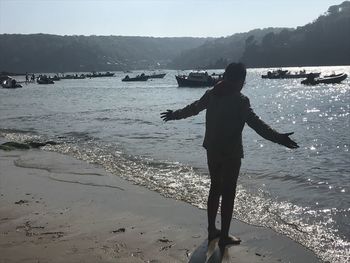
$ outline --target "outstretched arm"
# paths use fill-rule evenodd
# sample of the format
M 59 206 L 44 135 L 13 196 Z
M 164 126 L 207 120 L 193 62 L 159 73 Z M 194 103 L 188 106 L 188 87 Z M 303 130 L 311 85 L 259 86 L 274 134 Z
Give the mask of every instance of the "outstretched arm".
M 245 106 L 245 118 L 247 124 L 252 128 L 261 136 L 266 139 L 279 144 L 284 145 L 284 146 L 289 148 L 294 149 L 299 147 L 297 143 L 291 139 L 290 138 L 289 136 L 293 134 L 293 132 L 287 133 L 280 133 L 276 131 L 273 129 L 258 117 L 254 112 L 250 105 L 249 100 L 248 100 Z
M 192 116 L 196 115 L 201 111 L 207 108 L 209 100 L 209 94 L 210 90 L 209 90 L 198 100 L 187 106 L 181 109 L 175 111 L 169 110 L 166 111 L 161 113 L 161 118 L 166 122 L 172 120 L 177 120 L 186 118 Z

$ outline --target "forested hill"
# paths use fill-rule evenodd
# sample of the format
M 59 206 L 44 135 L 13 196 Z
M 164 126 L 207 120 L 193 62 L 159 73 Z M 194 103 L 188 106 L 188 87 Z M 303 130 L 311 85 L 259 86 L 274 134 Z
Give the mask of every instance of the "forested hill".
M 176 69 L 185 69 L 208 68 L 224 68 L 229 61 L 236 61 L 240 60 L 245 50 L 245 42 L 248 37 L 253 36 L 257 42 L 261 41 L 264 36 L 269 33 L 276 33 L 281 32 L 284 28 L 268 28 L 264 29 L 256 29 L 248 32 L 235 34 L 228 37 L 224 37 L 206 41 L 203 45 L 193 49 L 185 51 L 175 58 L 169 66 Z
M 43 34 L 31 34 L 27 35 L 15 34 L 2 34 L 0 37 L 0 71 L 21 72 L 58 72 L 81 71 L 92 71 L 142 69 L 162 67 L 163 68 L 175 57 L 185 50 L 194 48 L 199 46 L 211 38 L 164 38 L 142 37 L 108 36 L 63 36 Z
M 292 66 L 332 65 L 350 65 L 350 1 L 346 1 L 339 5 L 331 6 L 325 14 L 321 16 L 313 22 L 293 30 L 284 30 L 277 34 L 271 32 L 265 36 L 260 43 L 256 40 L 253 36 L 247 39 L 244 53 L 241 60 L 251 67 L 269 67 Z
M 285 29 L 271 28 L 260 30 L 253 30 L 247 33 L 235 34 L 229 37 L 208 41 L 199 47 L 184 52 L 173 60 L 171 66 L 175 68 L 223 68 L 231 61 L 241 61 L 246 63 L 250 67 L 267 67 L 329 65 L 350 65 L 350 1 L 346 1 L 339 5 L 331 6 L 326 13 L 322 15 L 314 21 L 304 26 L 293 29 Z

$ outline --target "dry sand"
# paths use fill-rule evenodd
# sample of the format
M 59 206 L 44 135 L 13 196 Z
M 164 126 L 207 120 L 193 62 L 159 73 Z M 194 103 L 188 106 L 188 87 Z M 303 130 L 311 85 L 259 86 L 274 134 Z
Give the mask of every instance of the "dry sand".
M 0 262 L 121 262 L 205 262 L 206 252 L 206 211 L 198 209 L 188 204 L 163 197 L 156 193 L 135 185 L 107 172 L 101 168 L 60 154 L 38 150 L 12 151 L 0 151 Z M 278 234 L 269 229 L 254 227 L 233 219 L 231 232 L 241 237 L 243 241 L 241 245 L 231 247 L 225 251 L 223 262 L 253 263 L 258 262 L 291 262 L 306 263 L 319 262 L 313 253 L 286 237 Z M 219 262 L 212 259 L 207 262 Z

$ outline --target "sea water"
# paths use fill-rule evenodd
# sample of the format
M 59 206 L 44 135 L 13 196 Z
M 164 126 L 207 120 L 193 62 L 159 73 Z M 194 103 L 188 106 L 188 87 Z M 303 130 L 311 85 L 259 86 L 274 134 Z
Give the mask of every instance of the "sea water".
M 101 165 L 107 170 L 126 179 L 160 193 L 165 196 L 190 203 L 200 208 L 205 208 L 209 185 L 205 151 L 202 147 L 205 121 L 205 112 L 188 119 L 164 123 L 160 118 L 160 113 L 168 109 L 179 109 L 200 98 L 208 88 L 178 88 L 175 78 L 177 71 L 166 70 L 165 79 L 151 79 L 146 82 L 122 82 L 125 73 L 117 72 L 115 77 L 74 80 L 61 80 L 52 85 L 27 84 L 21 89 L 0 89 L 0 136 L 13 141 L 40 141 L 53 140 L 60 144 L 53 146 L 45 146 L 44 150 L 55 151 Z M 309 248 L 324 261 L 343 262 L 350 260 L 350 156 L 349 152 L 350 142 L 350 91 L 349 78 L 340 84 L 308 86 L 300 85 L 300 79 L 270 80 L 260 78 L 269 69 L 249 69 L 243 93 L 248 96 L 255 113 L 279 132 L 296 132 L 292 137 L 300 145 L 299 149 L 291 150 L 263 139 L 246 125 L 243 134 L 245 156 L 243 160 L 235 205 L 234 217 L 248 223 L 270 228 L 291 238 Z M 342 67 L 322 67 L 304 68 L 308 71 L 319 71 L 322 75 L 345 72 L 350 76 L 350 66 Z M 223 69 L 208 72 L 222 73 Z M 127 74 L 137 75 L 142 71 Z

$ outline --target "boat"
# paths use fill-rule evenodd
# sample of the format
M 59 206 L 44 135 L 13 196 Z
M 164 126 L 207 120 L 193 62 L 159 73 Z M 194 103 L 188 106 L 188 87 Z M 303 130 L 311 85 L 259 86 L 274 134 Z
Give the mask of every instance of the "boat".
M 222 75 L 217 76 L 219 77 L 214 76 L 210 76 L 206 71 L 198 71 L 194 72 L 190 72 L 188 75 L 177 75 L 175 76 L 179 87 L 205 87 L 214 86 L 218 81 L 222 79 Z
M 17 88 L 22 88 L 22 84 L 21 86 L 15 79 L 8 77 L 8 78 L 2 81 L 1 86 L 4 88 L 10 89 Z
M 79 77 L 78 75 L 73 76 L 72 80 L 73 79 L 84 79 L 87 77 L 83 74 L 82 73 Z
M 322 78 L 328 78 L 341 77 L 339 76 L 344 75 L 344 73 L 342 73 L 336 74 L 334 73 L 330 75 L 326 75 Z
M 61 78 L 57 75 L 56 75 L 52 77 L 49 77 L 50 80 L 55 81 L 59 81 Z
M 143 72 L 141 75 L 137 75 L 136 77 L 130 77 L 127 75 L 121 80 L 125 82 L 138 81 L 147 81 L 149 78 L 149 76 L 144 74 Z
M 260 76 L 263 78 L 272 79 L 290 79 L 305 78 L 310 74 L 312 74 L 316 76 L 316 77 L 320 76 L 321 73 L 319 72 L 308 73 L 304 70 L 297 72 L 289 72 L 288 70 L 284 70 L 278 69 L 280 70 L 271 71 L 267 71 L 269 72 L 265 75 Z
M 152 79 L 155 78 L 165 78 L 163 77 L 167 74 L 165 73 L 161 73 L 157 74 L 147 75 L 150 76 L 148 77 Z
M 54 81 L 49 78 L 45 75 L 43 76 L 39 76 L 37 80 L 37 83 L 40 84 L 54 84 Z
M 284 70 L 278 69 L 280 70 L 268 71 L 266 75 L 263 75 L 260 77 L 265 78 L 270 78 L 268 79 L 276 78 L 280 78 L 280 76 L 283 76 L 287 74 L 288 70 Z
M 10 78 L 8 75 L 4 75 L 0 74 L 0 84 L 4 83 L 2 82 Z
M 78 74 L 72 75 L 67 74 L 67 75 L 62 76 L 59 78 L 64 79 L 84 79 L 87 77 L 83 74 L 79 75 Z
M 322 78 L 317 78 L 313 75 L 311 74 L 304 80 L 300 83 L 307 85 L 327 84 L 337 84 L 341 82 L 346 79 L 348 75 L 344 73 L 339 73 L 341 74 L 334 74 L 326 76 L 325 76 Z
M 108 71 L 109 72 L 101 73 L 92 72 L 92 74 L 88 74 L 85 76 L 91 78 L 104 77 L 112 77 L 116 74 L 114 73 L 112 73 Z

